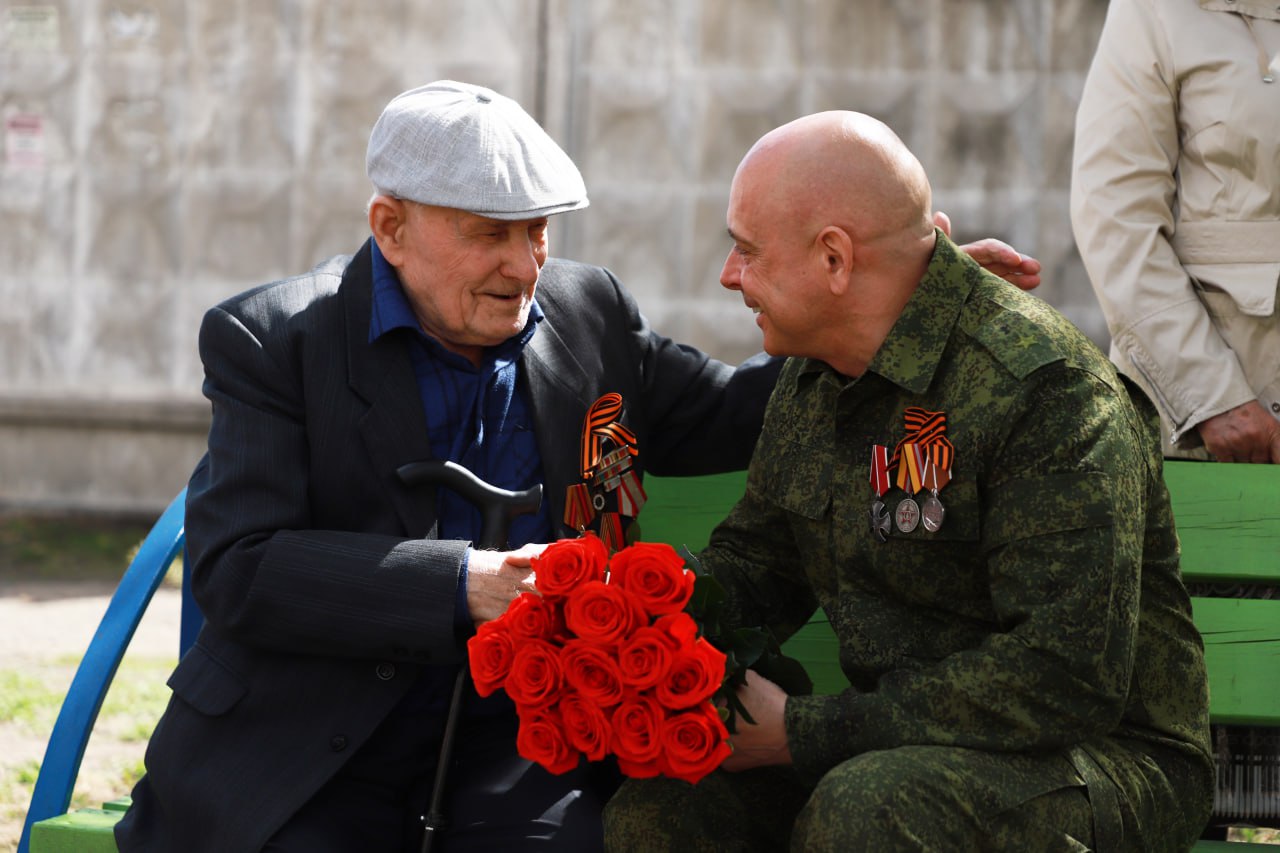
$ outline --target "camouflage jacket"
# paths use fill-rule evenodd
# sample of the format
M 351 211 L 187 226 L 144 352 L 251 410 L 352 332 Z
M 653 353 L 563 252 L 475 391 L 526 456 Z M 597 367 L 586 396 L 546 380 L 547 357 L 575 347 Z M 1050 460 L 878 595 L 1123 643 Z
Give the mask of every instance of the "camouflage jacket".
M 727 586 L 736 618 L 789 635 L 821 606 L 840 640 L 840 665 L 854 687 L 838 695 L 790 697 L 786 710 L 787 733 L 796 767 L 812 777 L 861 752 L 911 744 L 950 745 L 996 751 L 1086 748 L 1123 790 L 1140 799 L 1151 760 L 1185 786 L 1186 820 L 1204 825 L 1212 789 L 1203 649 L 1178 570 L 1178 545 L 1162 468 L 1154 409 L 1140 393 L 1132 396 L 1105 356 L 1052 307 L 983 271 L 941 235 L 926 275 L 863 376 L 853 380 L 814 360 L 790 359 L 773 394 L 742 500 L 715 532 L 702 560 Z M 872 530 L 872 446 L 894 447 L 907 436 L 906 411 L 910 406 L 945 415 L 945 436 L 953 446 L 952 479 L 938 493 L 946 518 L 934 533 L 920 523 L 908 533 L 892 522 L 883 543 Z M 892 484 L 882 499 L 890 517 L 908 492 Z

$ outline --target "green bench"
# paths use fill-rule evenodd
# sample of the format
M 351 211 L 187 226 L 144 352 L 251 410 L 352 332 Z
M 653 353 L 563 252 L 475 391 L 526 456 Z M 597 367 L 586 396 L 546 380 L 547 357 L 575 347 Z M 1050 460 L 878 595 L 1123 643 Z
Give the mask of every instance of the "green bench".
M 1165 476 L 1172 493 L 1183 551 L 1182 570 L 1188 582 L 1232 586 L 1240 584 L 1280 584 L 1280 466 L 1168 462 Z M 1193 599 L 1195 619 L 1205 639 L 1213 722 L 1229 726 L 1252 725 L 1280 728 L 1280 600 L 1197 597 Z M 743 474 L 692 478 L 646 478 L 649 500 L 641 517 L 644 539 L 699 549 L 706 544 L 712 525 L 723 517 L 742 491 Z M 124 800 L 109 803 L 102 809 L 77 811 L 32 822 L 29 853 L 82 853 L 86 851 L 115 851 L 110 829 L 128 803 Z M 1233 757 L 1222 755 L 1216 818 L 1244 824 L 1280 825 L 1280 781 L 1274 775 L 1268 786 L 1234 781 Z M 837 663 L 835 639 L 825 621 L 817 619 L 787 642 L 785 651 L 804 662 L 820 692 L 835 692 L 848 685 Z M 1278 849 L 1273 845 L 1205 840 L 1195 846 L 1196 853 L 1263 851 Z

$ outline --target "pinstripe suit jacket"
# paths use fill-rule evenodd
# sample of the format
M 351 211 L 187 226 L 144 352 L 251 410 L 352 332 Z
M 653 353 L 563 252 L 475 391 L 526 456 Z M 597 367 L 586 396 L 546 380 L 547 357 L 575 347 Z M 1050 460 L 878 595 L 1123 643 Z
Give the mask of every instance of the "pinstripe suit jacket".
M 121 850 L 256 850 L 333 775 L 407 691 L 423 664 L 459 662 L 461 654 L 452 623 L 458 572 L 467 543 L 434 539 L 434 490 L 405 487 L 394 475 L 398 465 L 431 457 L 421 403 L 403 338 L 393 333 L 370 343 L 371 269 L 368 243 L 355 257 L 334 257 L 308 274 L 259 287 L 210 309 L 201 327 L 200 347 L 213 414 L 208 450 L 190 481 L 186 525 L 196 595 L 206 617 L 206 626 L 169 681 L 175 694 L 148 747 L 146 776 L 135 791 L 135 806 L 116 831 Z M 746 467 L 779 364 L 760 357 L 734 369 L 653 333 L 617 280 L 603 269 L 553 259 L 542 270 L 536 297 L 547 316 L 521 358 L 518 380 L 531 403 L 552 519 L 561 519 L 566 487 L 576 480 L 579 432 L 588 406 L 605 392 L 621 392 L 627 408 L 624 421 L 638 436 L 637 468 L 660 474 L 696 474 Z

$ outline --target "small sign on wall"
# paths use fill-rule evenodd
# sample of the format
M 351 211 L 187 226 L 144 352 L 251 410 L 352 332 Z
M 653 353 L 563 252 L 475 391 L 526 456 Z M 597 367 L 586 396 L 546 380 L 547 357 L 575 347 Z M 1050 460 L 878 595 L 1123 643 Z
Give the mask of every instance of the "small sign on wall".
M 45 135 L 43 117 L 37 114 L 25 113 L 15 113 L 4 118 L 4 145 L 5 163 L 8 168 L 19 170 L 32 171 L 43 169 L 45 164 Z
M 10 49 L 35 52 L 55 52 L 60 48 L 58 8 L 51 6 L 15 6 L 7 10 L 5 25 L 8 46 Z

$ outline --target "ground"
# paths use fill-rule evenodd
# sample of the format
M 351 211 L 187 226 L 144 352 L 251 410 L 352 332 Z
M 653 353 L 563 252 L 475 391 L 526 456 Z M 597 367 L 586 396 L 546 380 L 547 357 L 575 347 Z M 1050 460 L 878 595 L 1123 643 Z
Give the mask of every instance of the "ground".
M 34 782 L 53 723 L 76 666 L 106 608 L 110 588 L 94 582 L 17 583 L 0 581 L 0 746 L 0 850 L 15 850 Z M 74 806 L 90 806 L 127 794 L 141 770 L 144 747 L 169 695 L 164 682 L 177 660 L 179 596 L 177 589 L 162 587 L 145 615 L 107 696 L 85 754 L 73 797 Z
M 80 519 L 37 519 L 0 516 L 0 851 L 14 851 L 47 742 L 63 698 L 121 574 L 149 526 L 149 521 L 111 521 Z M 169 697 L 165 682 L 176 661 L 180 602 L 177 584 L 172 578 L 161 587 L 143 619 L 108 694 L 84 757 L 73 797 L 73 806 L 90 806 L 127 794 L 140 771 L 146 742 Z

